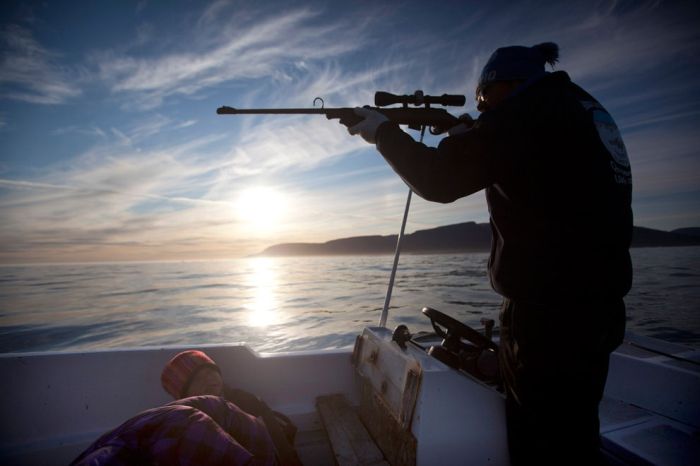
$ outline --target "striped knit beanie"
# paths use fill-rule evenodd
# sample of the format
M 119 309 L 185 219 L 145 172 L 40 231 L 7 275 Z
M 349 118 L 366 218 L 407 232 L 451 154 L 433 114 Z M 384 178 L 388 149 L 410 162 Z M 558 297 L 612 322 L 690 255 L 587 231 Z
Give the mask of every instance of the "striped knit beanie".
M 196 350 L 188 350 L 178 354 L 169 361 L 165 366 L 161 375 L 161 383 L 166 392 L 167 392 L 176 399 L 180 399 L 186 394 L 187 390 L 195 375 L 202 369 L 206 367 L 211 367 L 220 372 L 220 369 L 212 359 L 207 356 L 204 352 Z

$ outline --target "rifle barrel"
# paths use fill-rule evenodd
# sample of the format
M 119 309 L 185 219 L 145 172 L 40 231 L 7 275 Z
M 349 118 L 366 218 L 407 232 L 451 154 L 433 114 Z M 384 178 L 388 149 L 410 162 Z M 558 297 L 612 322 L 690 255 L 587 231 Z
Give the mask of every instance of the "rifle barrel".
M 323 114 L 327 113 L 327 109 L 317 108 L 272 108 L 250 109 L 238 109 L 226 106 L 223 106 L 217 109 L 217 114 Z
M 431 128 L 431 134 L 444 134 L 450 128 L 458 124 L 460 120 L 443 109 L 427 108 L 410 109 L 406 108 L 387 108 L 367 107 L 383 114 L 392 121 L 398 124 L 407 125 L 413 129 L 419 129 L 426 126 Z M 217 115 L 229 114 L 233 115 L 242 114 L 323 114 L 329 119 L 339 119 L 341 124 L 349 127 L 361 122 L 364 118 L 355 114 L 355 109 L 350 107 L 342 108 L 268 108 L 238 109 L 226 106 L 217 108 Z

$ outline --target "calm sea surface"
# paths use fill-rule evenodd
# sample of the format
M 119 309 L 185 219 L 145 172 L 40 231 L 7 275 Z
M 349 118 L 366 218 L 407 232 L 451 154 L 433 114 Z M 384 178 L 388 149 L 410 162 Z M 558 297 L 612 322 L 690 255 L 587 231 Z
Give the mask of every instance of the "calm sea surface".
M 228 261 L 0 266 L 0 352 L 19 352 L 169 345 L 179 344 L 190 345 L 245 342 L 261 352 L 272 352 L 344 347 L 353 344 L 355 336 L 367 325 L 377 325 L 383 303 L 392 263 L 392 256 L 359 256 L 351 257 L 255 258 Z M 497 319 L 501 298 L 490 289 L 486 275 L 487 254 L 457 254 L 453 255 L 402 255 L 387 326 L 406 324 L 412 332 L 431 329 L 428 321 L 419 311 L 424 306 L 434 307 L 478 328 L 482 317 Z M 632 249 L 635 277 L 632 292 L 627 296 L 628 329 L 647 335 L 700 347 L 700 247 Z

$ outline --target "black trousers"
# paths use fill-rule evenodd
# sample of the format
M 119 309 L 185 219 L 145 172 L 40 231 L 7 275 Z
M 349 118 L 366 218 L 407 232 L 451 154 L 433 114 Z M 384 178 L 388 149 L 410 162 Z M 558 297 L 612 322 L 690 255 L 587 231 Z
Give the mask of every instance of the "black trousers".
M 604 464 L 600 455 L 598 406 L 603 394 L 608 371 L 609 355 L 623 340 L 625 325 L 625 307 L 622 298 L 584 302 L 562 302 L 556 305 L 541 305 L 505 299 L 500 316 L 500 368 L 507 399 L 507 420 L 509 451 L 512 465 L 548 464 L 587 465 Z

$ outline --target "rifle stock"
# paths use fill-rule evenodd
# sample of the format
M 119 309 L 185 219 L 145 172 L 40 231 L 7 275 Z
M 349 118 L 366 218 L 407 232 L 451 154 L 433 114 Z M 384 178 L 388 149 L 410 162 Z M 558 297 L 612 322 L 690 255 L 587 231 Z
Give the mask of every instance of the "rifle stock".
M 454 126 L 464 122 L 453 115 L 442 109 L 430 108 L 390 108 L 366 107 L 384 114 L 389 120 L 401 125 L 408 125 L 409 128 L 418 130 L 424 126 L 430 128 L 430 132 L 435 135 L 444 133 Z M 223 106 L 217 109 L 217 114 L 224 115 L 269 114 L 323 114 L 329 119 L 339 119 L 340 123 L 349 127 L 358 123 L 364 119 L 354 113 L 354 108 L 349 107 L 341 108 L 274 108 L 252 109 L 239 109 Z

